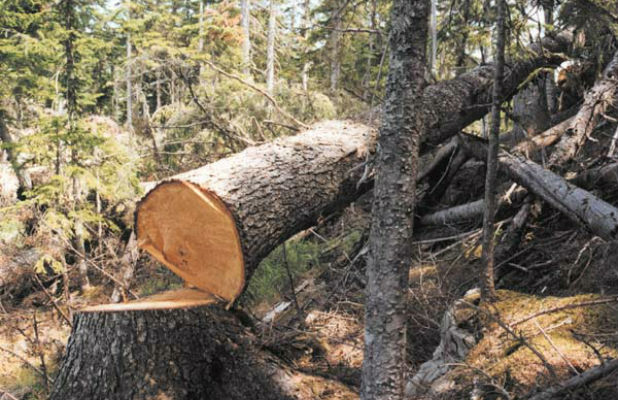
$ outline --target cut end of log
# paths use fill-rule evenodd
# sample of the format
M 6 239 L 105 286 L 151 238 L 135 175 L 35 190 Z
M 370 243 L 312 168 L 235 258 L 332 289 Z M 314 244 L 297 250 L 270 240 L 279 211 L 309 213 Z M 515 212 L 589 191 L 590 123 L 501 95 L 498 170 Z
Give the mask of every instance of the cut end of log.
M 245 282 L 245 272 L 243 255 L 239 235 L 232 215 L 224 203 L 215 195 L 190 182 L 178 180 L 172 180 L 160 184 L 147 195 L 138 205 L 136 226 L 138 246 L 145 250 L 189 284 L 207 293 L 231 302 L 241 293 Z
M 86 307 L 80 310 L 82 312 L 114 312 L 133 311 L 148 310 L 184 308 L 202 306 L 218 302 L 214 296 L 196 289 L 188 288 L 168 291 L 141 299 L 125 303 L 107 304 Z

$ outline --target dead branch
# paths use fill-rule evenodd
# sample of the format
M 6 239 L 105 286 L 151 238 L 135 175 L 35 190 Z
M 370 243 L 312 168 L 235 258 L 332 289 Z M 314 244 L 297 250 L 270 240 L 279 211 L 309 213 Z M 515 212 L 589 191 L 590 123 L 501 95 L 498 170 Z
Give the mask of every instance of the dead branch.
M 565 392 L 570 391 L 589 384 L 608 375 L 618 369 L 618 359 L 613 359 L 610 361 L 587 370 L 581 374 L 571 378 L 556 386 L 554 386 L 549 389 L 530 397 L 529 400 L 549 400 L 558 396 Z
M 570 134 L 561 138 L 549 160 L 549 165 L 554 166 L 560 165 L 574 157 L 577 152 L 594 130 L 606 109 L 612 105 L 618 86 L 618 53 L 617 51 L 603 73 L 603 78 L 593 86 L 593 88 L 586 94 L 584 103 L 580 110 L 574 118 L 573 123 L 569 128 Z
M 25 358 L 14 352 L 2 346 L 0 346 L 0 350 L 1 350 L 20 360 L 25 365 L 40 375 L 41 375 L 41 377 L 45 378 L 45 373 L 39 368 L 34 365 Z M 54 382 L 50 377 L 49 379 L 52 384 L 54 383 Z
M 35 273 L 34 277 L 36 281 L 51 302 L 54 307 L 68 324 L 71 328 L 72 327 L 72 323 L 68 316 L 65 313 L 59 306 L 57 303 L 55 298 L 50 294 L 36 274 Z
M 41 369 L 43 373 L 45 388 L 47 393 L 49 393 L 49 377 L 45 360 L 45 356 L 40 343 L 38 324 L 36 316 L 36 308 L 33 311 L 33 328 L 35 336 L 35 340 L 34 342 L 36 349 L 36 353 L 38 354 L 41 364 Z

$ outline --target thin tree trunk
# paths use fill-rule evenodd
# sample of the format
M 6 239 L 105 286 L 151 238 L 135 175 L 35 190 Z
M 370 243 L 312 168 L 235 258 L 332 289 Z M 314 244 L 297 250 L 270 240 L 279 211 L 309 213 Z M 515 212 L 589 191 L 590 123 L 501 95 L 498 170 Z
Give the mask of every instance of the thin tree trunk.
M 132 60 L 132 53 L 131 34 L 128 30 L 126 37 L 126 78 L 125 76 L 126 84 L 126 122 L 130 131 L 133 127 L 133 116 L 132 93 L 132 84 L 131 80 L 132 70 L 131 66 Z M 130 20 L 130 11 L 128 11 L 128 17 Z
M 251 69 L 250 71 L 251 63 L 251 49 L 250 26 L 250 0 L 241 0 L 241 21 L 243 33 L 242 51 L 243 59 L 243 74 L 250 77 Z
M 496 297 L 494 278 L 494 237 L 495 233 L 494 220 L 496 209 L 496 197 L 499 143 L 500 139 L 500 107 L 502 96 L 501 83 L 504 75 L 505 29 L 506 0 L 497 0 L 498 13 L 497 22 L 496 49 L 495 53 L 496 57 L 494 77 L 491 131 L 489 135 L 485 189 L 485 209 L 483 221 L 483 234 L 482 257 L 484 269 L 481 288 L 482 298 L 487 301 L 493 301 Z
M 547 73 L 545 79 L 545 89 L 547 108 L 551 116 L 558 111 L 558 95 L 553 73 Z M 544 0 L 542 3 L 544 13 L 545 33 L 548 29 L 553 31 L 554 18 L 553 16 L 555 7 L 554 0 Z
M 330 65 L 331 69 L 330 74 L 330 89 L 332 93 L 336 92 L 339 86 L 340 75 L 341 73 L 340 46 L 341 13 L 344 11 L 339 7 L 337 2 L 337 8 L 334 12 L 333 19 L 333 29 L 330 35 L 330 55 L 331 59 Z
M 456 76 L 461 75 L 465 70 L 466 48 L 469 35 L 468 28 L 468 22 L 470 18 L 470 0 L 465 0 L 462 6 L 463 10 L 463 26 L 465 27 L 462 32 L 461 42 L 458 43 L 457 57 L 455 67 L 456 65 Z
M 120 96 L 119 80 L 118 71 L 114 65 L 112 65 L 113 89 L 112 105 L 113 113 L 113 117 L 115 121 L 119 121 L 121 112 L 120 111 L 120 103 L 121 105 Z
M 275 51 L 276 29 L 276 9 L 275 0 L 269 0 L 269 19 L 268 26 L 267 49 L 267 62 L 266 81 L 267 91 L 270 95 L 274 95 L 275 67 Z
M 204 49 L 204 35 L 205 31 L 204 20 L 204 0 L 199 0 L 199 16 L 198 20 L 199 28 L 198 51 L 200 53 L 202 53 Z
M 198 53 L 203 53 L 204 49 L 204 36 L 205 32 L 204 9 L 204 0 L 199 0 L 199 15 L 198 19 L 199 29 L 198 49 Z M 200 85 L 203 85 L 202 78 L 204 66 L 201 62 L 199 68 L 199 77 Z
M 377 161 L 371 231 L 369 240 L 370 254 L 367 267 L 367 291 L 365 321 L 365 349 L 362 374 L 361 399 L 404 399 L 406 360 L 406 300 L 409 267 L 412 261 L 411 242 L 413 231 L 417 167 L 420 138 L 424 131 L 424 122 L 419 95 L 425 84 L 426 51 L 430 5 L 429 0 L 394 0 L 391 13 L 390 64 L 382 125 L 378 141 L 380 150 Z
M 304 0 L 304 6 L 303 25 L 304 33 L 303 31 L 304 43 L 304 54 L 306 58 L 307 56 L 309 47 L 308 44 L 309 35 L 310 15 L 310 0 Z M 302 72 L 302 78 L 301 76 L 303 90 L 306 93 L 308 89 L 308 75 L 310 64 L 307 60 L 304 61 Z
M 162 105 L 161 92 L 161 82 L 162 76 L 161 71 L 161 67 L 156 68 L 156 82 L 155 86 L 156 96 L 156 108 L 155 112 L 160 109 Z

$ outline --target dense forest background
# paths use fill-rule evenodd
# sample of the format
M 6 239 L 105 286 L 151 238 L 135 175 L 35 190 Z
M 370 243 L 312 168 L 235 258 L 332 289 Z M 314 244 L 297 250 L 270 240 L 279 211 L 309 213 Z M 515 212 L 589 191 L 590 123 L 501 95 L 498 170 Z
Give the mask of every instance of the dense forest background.
M 348 119 L 378 127 L 389 65 L 390 0 L 250 1 L 149 0 L 124 2 L 71 0 L 1 0 L 0 13 L 0 334 L 0 398 L 46 398 L 65 346 L 73 311 L 86 304 L 124 301 L 182 285 L 179 280 L 132 245 L 135 201 L 144 194 L 140 182 L 154 181 L 208 164 L 244 149 L 299 132 L 321 120 Z M 371 199 L 367 194 L 347 210 L 325 217 L 318 226 L 300 234 L 276 249 L 262 264 L 239 303 L 244 315 L 260 324 L 262 345 L 301 367 L 341 381 L 356 391 L 359 386 L 362 338 L 363 268 Z M 545 37 L 568 30 L 574 37 L 567 50 L 531 71 L 501 105 L 500 131 L 513 133 L 502 146 L 541 132 L 575 114 L 617 50 L 618 8 L 613 0 L 508 1 L 506 57 L 507 69 L 531 57 L 530 46 Z M 518 247 L 502 258 L 499 288 L 527 292 L 525 300 L 506 296 L 500 306 L 515 321 L 528 315 L 539 304 L 562 305 L 561 300 L 539 300 L 535 295 L 573 296 L 571 302 L 591 301 L 589 296 L 615 294 L 618 280 L 611 258 L 613 247 L 527 197 L 528 230 L 519 234 Z M 475 286 L 480 254 L 479 223 L 469 221 L 442 225 L 415 240 L 416 267 L 411 274 L 411 326 L 416 340 L 409 349 L 410 370 L 416 372 L 429 359 L 448 327 L 471 324 L 471 317 L 451 308 L 454 301 Z M 432 4 L 425 76 L 429 85 L 463 77 L 463 86 L 480 83 L 464 76 L 493 64 L 492 32 L 496 19 L 496 6 L 489 0 L 435 0 Z M 564 355 L 555 355 L 565 371 L 584 371 L 597 359 L 617 353 L 614 308 L 593 314 L 559 314 L 560 318 L 576 320 L 577 346 L 560 336 L 582 361 L 564 362 Z M 614 161 L 616 112 L 611 105 L 598 112 L 604 122 L 594 126 L 596 139 L 562 173 L 585 170 Z M 428 214 L 445 206 L 462 205 L 482 197 L 484 163 L 471 160 L 447 193 L 420 204 L 420 213 Z M 492 364 L 490 386 L 522 394 L 536 384 L 534 377 L 512 378 L 510 366 Z M 503 356 L 493 353 L 487 341 L 499 341 L 499 329 L 489 332 L 475 354 L 480 379 L 487 379 L 484 363 Z M 490 120 L 483 116 L 465 128 L 466 133 L 487 138 Z M 597 188 L 605 200 L 616 203 L 616 184 Z M 611 383 L 573 398 L 608 398 L 593 394 L 617 389 Z M 450 378 L 460 383 L 472 372 L 461 365 Z M 498 223 L 498 236 L 505 232 L 514 212 Z M 468 381 L 458 395 L 476 388 L 478 379 Z M 552 368 L 544 385 L 559 381 Z M 290 315 L 279 317 L 280 300 Z M 524 197 L 508 192 L 518 206 Z M 596 321 L 600 331 L 583 332 Z M 528 354 L 513 363 L 537 360 Z M 331 341 L 317 333 L 326 328 Z M 426 185 L 418 190 L 428 197 Z

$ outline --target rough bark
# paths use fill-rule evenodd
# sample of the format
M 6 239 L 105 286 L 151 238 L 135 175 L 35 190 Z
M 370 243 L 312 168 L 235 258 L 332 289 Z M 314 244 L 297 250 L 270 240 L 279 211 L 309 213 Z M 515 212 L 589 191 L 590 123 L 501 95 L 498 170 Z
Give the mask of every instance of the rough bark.
M 551 119 L 547 104 L 547 100 L 545 90 L 545 77 L 543 76 L 529 83 L 529 84 L 514 96 L 513 101 L 513 109 L 512 116 L 515 122 L 515 126 L 513 129 L 514 136 L 520 140 L 524 138 L 533 136 L 548 129 Z
M 248 149 L 231 157 L 179 175 L 154 187 L 138 205 L 136 214 L 138 243 L 182 277 L 182 270 L 194 270 L 206 280 L 216 281 L 228 273 L 226 268 L 245 270 L 238 276 L 233 276 L 224 293 L 213 293 L 231 301 L 238 295 L 261 260 L 282 242 L 296 233 L 315 224 L 318 218 L 348 204 L 369 188 L 370 182 L 356 188 L 365 171 L 362 165 L 367 152 L 372 151 L 375 144 L 375 131 L 363 125 L 337 121 L 320 123 L 304 133 Z M 202 202 L 198 198 L 195 203 L 198 208 L 187 207 L 181 196 L 191 195 L 187 188 L 192 185 L 199 187 L 199 196 L 206 196 L 213 202 L 221 203 L 232 218 L 240 243 L 241 254 L 236 254 L 234 231 L 224 235 L 213 232 L 214 226 L 208 221 L 201 225 Z M 236 256 L 241 258 L 241 266 L 235 264 Z M 221 240 L 226 246 L 215 246 Z M 212 250 L 215 255 L 205 253 Z
M 485 206 L 483 222 L 482 261 L 484 268 L 481 281 L 481 296 L 483 300 L 493 301 L 496 297 L 494 278 L 494 238 L 495 232 L 494 221 L 497 202 L 496 198 L 498 165 L 497 161 L 500 138 L 500 124 L 502 89 L 501 84 L 503 79 L 505 58 L 505 28 L 506 0 L 497 0 L 497 19 L 496 24 L 497 28 L 496 45 L 496 64 L 494 72 L 492 103 L 492 117 L 488 145 L 486 168 L 485 193 Z
M 255 337 L 234 315 L 217 306 L 210 306 L 179 310 L 167 310 L 114 313 L 80 313 L 76 315 L 66 354 L 51 395 L 50 400 L 122 400 L 167 399 L 171 400 L 214 399 L 244 400 L 249 399 L 314 399 L 311 388 L 317 388 L 320 398 L 354 399 L 354 393 L 340 383 L 296 372 L 269 353 L 260 350 Z
M 428 132 L 422 139 L 422 145 L 432 147 L 443 142 L 448 138 L 458 133 L 469 124 L 479 119 L 488 112 L 492 101 L 493 65 L 482 65 L 453 79 L 428 86 L 423 93 L 423 106 Z M 566 31 L 552 36 L 547 36 L 540 41 L 531 45 L 528 52 L 531 56 L 515 63 L 508 63 L 502 83 L 502 102 L 510 99 L 517 91 L 520 84 L 534 71 L 542 66 L 559 64 L 564 58 L 556 54 L 567 50 L 572 40 L 572 34 Z
M 370 254 L 367 266 L 367 293 L 365 310 L 365 347 L 362 376 L 361 399 L 402 399 L 404 395 L 405 378 L 406 330 L 406 299 L 409 267 L 412 261 L 411 243 L 413 228 L 417 167 L 420 137 L 425 132 L 421 101 L 418 95 L 424 86 L 429 8 L 429 0 L 396 0 L 393 4 L 391 14 L 390 62 L 383 119 L 379 140 L 380 151 L 377 160 L 372 223 L 369 241 Z
M 606 240 L 615 240 L 618 236 L 618 209 L 588 192 L 568 182 L 561 177 L 520 155 L 513 155 L 501 150 L 498 159 L 499 163 L 514 181 L 525 187 L 532 193 L 539 197 L 577 224 L 588 229 L 594 234 Z M 462 136 L 462 142 L 470 154 L 479 159 L 484 159 L 486 155 L 485 143 L 480 139 L 466 135 Z

